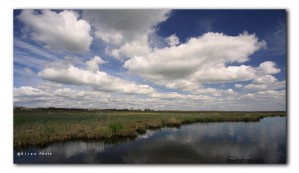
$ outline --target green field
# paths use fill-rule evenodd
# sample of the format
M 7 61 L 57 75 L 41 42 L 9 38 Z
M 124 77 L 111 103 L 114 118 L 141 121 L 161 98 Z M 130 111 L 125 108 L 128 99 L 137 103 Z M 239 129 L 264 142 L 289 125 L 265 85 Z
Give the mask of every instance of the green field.
M 179 127 L 184 124 L 189 124 L 199 122 L 251 122 L 258 121 L 264 117 L 277 116 L 286 116 L 286 112 L 231 112 L 209 111 L 196 112 L 188 111 L 130 111 L 108 110 L 81 110 L 45 109 L 25 109 L 23 110 L 14 110 L 14 148 L 21 148 L 31 146 L 42 146 L 54 142 L 69 140 L 81 140 L 104 139 L 128 137 L 135 137 L 139 134 L 145 133 L 147 129 L 156 129 L 164 127 Z

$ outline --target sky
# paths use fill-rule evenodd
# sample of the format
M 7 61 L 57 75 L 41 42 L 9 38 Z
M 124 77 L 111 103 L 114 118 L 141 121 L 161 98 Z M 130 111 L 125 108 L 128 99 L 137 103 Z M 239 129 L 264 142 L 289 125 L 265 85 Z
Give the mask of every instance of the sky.
M 237 111 L 286 111 L 286 10 L 174 10 L 164 9 L 120 10 L 28 10 L 14 10 L 14 90 L 14 106 L 114 109 L 131 108 L 135 109 L 172 110 L 214 110 Z

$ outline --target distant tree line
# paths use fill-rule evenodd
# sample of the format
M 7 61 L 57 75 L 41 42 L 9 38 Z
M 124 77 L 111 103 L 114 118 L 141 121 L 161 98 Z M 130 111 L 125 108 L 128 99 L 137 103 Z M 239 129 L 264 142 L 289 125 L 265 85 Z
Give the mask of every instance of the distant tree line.
M 141 112 L 145 111 L 144 112 L 156 111 L 149 108 L 146 108 L 142 110 L 142 109 L 127 108 L 119 109 L 115 108 L 111 109 L 100 109 L 92 108 L 94 109 L 88 108 L 90 109 L 76 108 L 65 108 L 49 107 L 44 107 L 34 108 L 30 108 L 22 106 L 14 106 L 14 110 L 34 110 L 32 109 L 41 110 L 65 110 L 82 111 L 128 111 Z

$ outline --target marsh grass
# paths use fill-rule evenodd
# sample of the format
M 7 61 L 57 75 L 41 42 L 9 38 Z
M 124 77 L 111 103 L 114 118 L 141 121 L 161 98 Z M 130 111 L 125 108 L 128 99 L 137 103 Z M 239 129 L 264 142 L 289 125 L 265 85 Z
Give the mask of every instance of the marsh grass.
M 170 127 L 180 127 L 182 123 L 182 121 L 172 117 L 173 118 L 171 118 L 168 120 L 166 120 L 165 125 L 165 126 Z
M 58 110 L 36 109 L 29 110 L 14 110 L 14 148 L 21 148 L 31 146 L 46 145 L 50 143 L 68 140 L 80 140 L 109 139 L 116 137 L 126 137 L 133 138 L 140 134 L 145 134 L 147 129 L 159 129 L 165 127 L 179 127 L 184 124 L 188 124 L 200 122 L 251 122 L 260 121 L 263 117 L 278 116 L 286 116 L 286 112 L 219 112 L 205 111 L 201 112 L 173 111 L 152 111 L 148 112 L 136 111 L 102 111 L 96 110 L 92 111 L 84 110 Z

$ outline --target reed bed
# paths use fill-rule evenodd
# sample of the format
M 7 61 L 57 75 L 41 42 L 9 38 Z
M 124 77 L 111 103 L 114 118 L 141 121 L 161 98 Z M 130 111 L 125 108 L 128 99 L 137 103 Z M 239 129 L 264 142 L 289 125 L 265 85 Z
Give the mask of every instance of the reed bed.
M 22 148 L 32 146 L 43 146 L 53 142 L 59 142 L 69 140 L 86 140 L 120 138 L 128 137 L 129 138 L 133 138 L 140 134 L 145 134 L 147 129 L 157 129 L 165 127 L 174 127 L 179 128 L 181 125 L 202 122 L 256 122 L 265 117 L 280 116 L 286 116 L 286 112 L 230 112 L 208 111 L 195 112 L 189 111 L 150 111 L 146 112 L 142 111 L 122 111 L 84 110 L 61 110 L 39 109 L 29 109 L 27 110 L 14 110 L 14 148 Z

